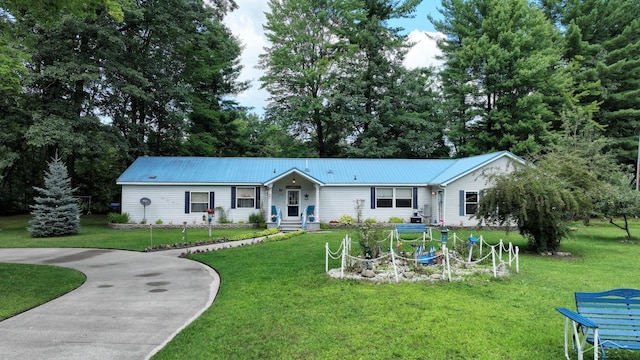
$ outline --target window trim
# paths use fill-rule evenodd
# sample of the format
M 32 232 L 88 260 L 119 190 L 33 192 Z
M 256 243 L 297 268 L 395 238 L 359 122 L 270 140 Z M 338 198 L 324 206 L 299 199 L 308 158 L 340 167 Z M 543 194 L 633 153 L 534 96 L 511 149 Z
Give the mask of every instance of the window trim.
M 464 215 L 474 215 L 477 213 L 480 199 L 480 192 L 479 190 L 467 191 L 465 189 L 464 194 Z M 475 194 L 475 201 L 468 201 L 468 198 L 470 194 Z M 472 206 L 475 205 L 475 211 L 473 212 L 468 212 L 469 206 Z
M 375 208 L 396 209 L 410 209 L 415 207 L 414 201 L 415 196 L 414 192 L 414 188 L 410 187 L 376 187 L 374 192 L 372 190 L 372 199 L 375 192 Z M 389 188 L 391 191 L 391 197 L 380 197 L 380 190 L 388 190 Z M 398 206 L 398 200 L 409 201 L 409 206 Z M 398 194 L 398 190 L 403 190 L 407 191 L 407 196 L 399 197 Z M 387 202 L 391 201 L 389 205 L 383 203 L 381 206 L 381 200 Z
M 191 213 L 200 212 L 206 212 L 206 209 L 209 208 L 210 204 L 209 205 L 210 193 L 207 191 L 190 191 L 189 194 L 190 201 L 189 202 L 189 209 Z M 203 194 L 204 196 L 205 201 L 203 202 L 196 202 L 195 203 L 193 194 Z M 194 209 L 194 205 L 196 205 L 197 204 L 203 204 L 205 205 L 203 210 L 198 210 Z
M 394 188 L 394 198 L 395 196 L 394 202 L 395 208 L 410 208 L 410 209 L 414 208 L 413 205 L 413 189 L 410 187 L 401 187 L 397 188 Z M 407 196 L 399 197 L 398 192 L 398 190 L 403 190 L 407 192 Z M 408 199 L 408 205 L 406 206 L 398 206 L 398 201 L 407 201 Z
M 251 208 L 251 209 L 255 208 L 256 204 L 256 187 L 246 187 L 236 187 L 236 195 L 235 202 L 236 208 L 241 209 L 247 209 Z M 248 199 L 252 200 L 251 206 L 244 206 L 246 205 L 241 206 L 240 200 L 248 200 Z M 246 191 L 247 194 L 250 194 L 250 196 L 242 196 L 239 194 Z

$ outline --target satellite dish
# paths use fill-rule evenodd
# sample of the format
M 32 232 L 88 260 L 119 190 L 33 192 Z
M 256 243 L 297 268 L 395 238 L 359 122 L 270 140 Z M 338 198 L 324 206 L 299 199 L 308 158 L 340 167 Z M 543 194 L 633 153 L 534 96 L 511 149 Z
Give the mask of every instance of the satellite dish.
M 151 200 L 149 198 L 145 197 L 144 197 L 140 199 L 140 204 L 146 207 L 147 206 L 151 204 Z

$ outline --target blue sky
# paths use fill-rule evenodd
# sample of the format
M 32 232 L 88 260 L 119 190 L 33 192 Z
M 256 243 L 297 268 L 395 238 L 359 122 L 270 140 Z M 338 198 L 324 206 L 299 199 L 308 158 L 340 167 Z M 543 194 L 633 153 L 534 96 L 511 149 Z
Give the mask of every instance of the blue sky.
M 261 25 L 266 21 L 264 13 L 269 11 L 268 0 L 234 0 L 240 8 L 227 15 L 225 22 L 234 35 L 238 37 L 244 46 L 241 63 L 244 67 L 239 79 L 251 81 L 251 87 L 246 91 L 237 95 L 236 100 L 240 105 L 253 108 L 253 112 L 261 116 L 267 103 L 268 93 L 259 89 L 260 85 L 258 80 L 262 73 L 256 66 L 258 61 L 258 55 L 263 52 L 263 48 L 268 45 Z M 438 51 L 434 40 L 426 35 L 437 36 L 433 26 L 427 18 L 429 14 L 437 18 L 441 16 L 437 9 L 441 4 L 440 0 L 423 0 L 418 7 L 414 18 L 391 21 L 392 26 L 403 27 L 410 40 L 415 43 L 405 60 L 405 67 L 412 68 L 431 65 L 438 66 L 439 62 L 434 58 Z
M 407 33 L 413 30 L 417 30 L 431 32 L 436 32 L 432 24 L 427 18 L 428 14 L 436 18 L 441 18 L 441 14 L 436 9 L 441 6 L 440 0 L 423 0 L 417 9 L 415 18 L 409 19 L 395 20 L 390 24 L 404 27 Z

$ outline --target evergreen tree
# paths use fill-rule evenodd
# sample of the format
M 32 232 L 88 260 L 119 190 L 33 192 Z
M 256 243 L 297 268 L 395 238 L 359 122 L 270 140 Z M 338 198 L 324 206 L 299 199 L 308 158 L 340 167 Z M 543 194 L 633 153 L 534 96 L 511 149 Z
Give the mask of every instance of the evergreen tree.
M 545 0 L 543 4 L 549 13 L 554 13 L 559 27 L 565 29 L 566 46 L 564 58 L 568 62 L 579 62 L 579 66 L 574 74 L 575 82 L 579 84 L 586 84 L 590 86 L 588 94 L 580 99 L 581 104 L 599 103 L 599 111 L 594 113 L 594 121 L 604 126 L 605 135 L 614 140 L 610 147 L 616 155 L 617 161 L 626 165 L 636 166 L 637 156 L 638 130 L 640 129 L 640 99 L 638 92 L 640 81 L 640 21 L 637 16 L 640 12 L 640 2 L 625 0 Z
M 31 206 L 32 210 L 29 230 L 33 237 L 49 237 L 60 236 L 77 233 L 80 225 L 80 207 L 73 195 L 75 189 L 71 188 L 71 183 L 66 166 L 57 155 L 49 163 L 49 170 L 45 173 L 44 188 L 33 187 L 40 195 L 34 198 L 35 204 Z
M 358 46 L 357 52 L 343 64 L 343 73 L 348 74 L 349 79 L 340 83 L 338 90 L 343 96 L 343 101 L 335 103 L 334 117 L 341 117 L 354 126 L 353 133 L 349 137 L 350 146 L 346 152 L 349 157 L 402 158 L 422 158 L 440 154 L 444 143 L 442 129 L 437 120 L 435 99 L 436 95 L 435 77 L 430 69 L 406 70 L 402 63 L 409 46 L 406 36 L 401 34 L 402 29 L 388 26 L 389 20 L 411 17 L 420 1 L 412 0 L 399 1 L 381 0 L 366 0 L 364 4 L 365 18 L 356 24 L 349 35 L 352 43 Z
M 568 75 L 561 66 L 560 35 L 558 31 L 540 9 L 525 0 L 443 0 L 443 21 L 431 19 L 437 30 L 446 34 L 447 39 L 438 43 L 446 62 L 442 73 L 443 95 L 449 104 L 445 107 L 450 115 L 448 127 L 453 131 L 449 138 L 460 156 L 482 153 L 498 150 L 509 150 L 521 155 L 535 153 L 546 143 L 549 133 L 562 124 L 555 123 L 564 103 L 562 97 L 570 83 Z

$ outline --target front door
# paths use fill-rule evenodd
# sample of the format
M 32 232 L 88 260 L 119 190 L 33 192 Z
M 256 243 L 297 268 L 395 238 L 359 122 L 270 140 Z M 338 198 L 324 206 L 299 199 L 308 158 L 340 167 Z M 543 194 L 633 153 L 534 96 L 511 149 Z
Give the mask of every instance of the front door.
M 288 189 L 287 192 L 287 218 L 295 218 L 299 217 L 299 204 L 300 190 L 296 190 Z

